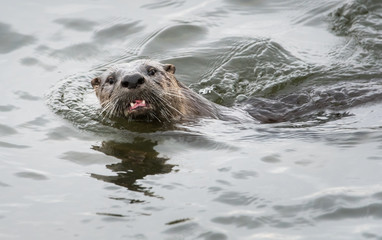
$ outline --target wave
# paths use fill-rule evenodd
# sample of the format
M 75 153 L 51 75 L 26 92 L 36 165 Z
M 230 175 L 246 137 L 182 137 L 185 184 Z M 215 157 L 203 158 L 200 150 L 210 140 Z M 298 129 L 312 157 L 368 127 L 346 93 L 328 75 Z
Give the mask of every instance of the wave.
M 374 53 L 378 52 L 379 54 L 382 49 L 382 18 L 381 14 L 382 8 L 382 2 L 378 0 L 357 0 L 344 4 L 329 14 L 329 24 L 332 31 L 341 36 L 349 36 L 351 37 L 364 48 Z

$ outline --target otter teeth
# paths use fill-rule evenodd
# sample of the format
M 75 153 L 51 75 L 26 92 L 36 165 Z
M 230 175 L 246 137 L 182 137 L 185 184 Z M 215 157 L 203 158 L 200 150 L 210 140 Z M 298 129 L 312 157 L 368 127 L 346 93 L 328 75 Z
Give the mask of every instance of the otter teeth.
M 147 107 L 146 102 L 145 100 L 135 100 L 135 101 L 130 103 L 130 107 L 129 110 L 133 110 L 140 107 Z

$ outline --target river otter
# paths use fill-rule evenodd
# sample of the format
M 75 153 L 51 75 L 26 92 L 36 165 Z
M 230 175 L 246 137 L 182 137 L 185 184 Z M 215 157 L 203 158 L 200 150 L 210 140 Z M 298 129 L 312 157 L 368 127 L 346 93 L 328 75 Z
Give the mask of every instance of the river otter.
M 91 83 L 100 102 L 106 116 L 113 117 L 123 117 L 129 120 L 141 120 L 167 122 L 171 122 L 200 117 L 219 118 L 219 106 L 209 101 L 196 93 L 177 80 L 174 75 L 175 71 L 175 66 L 171 64 L 162 64 L 158 62 L 150 60 L 137 60 L 129 63 L 118 64 L 108 69 L 100 76 L 92 80 Z

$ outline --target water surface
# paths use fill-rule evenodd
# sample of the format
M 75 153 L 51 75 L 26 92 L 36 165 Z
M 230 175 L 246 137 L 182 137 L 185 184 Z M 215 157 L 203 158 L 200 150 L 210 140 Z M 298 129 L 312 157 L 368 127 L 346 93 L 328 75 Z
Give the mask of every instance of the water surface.
M 382 197 L 381 173 L 382 153 L 382 33 L 382 5 L 379 0 L 354 0 L 345 2 L 337 0 L 310 1 L 212 0 L 206 1 L 166 0 L 122 1 L 86 0 L 71 2 L 37 0 L 32 2 L 4 1 L 0 11 L 0 96 L 0 239 L 226 239 L 381 239 Z M 176 78 L 211 101 L 231 108 L 233 113 L 245 111 L 254 119 L 250 121 L 236 122 L 207 119 L 174 125 L 164 125 L 152 123 L 122 123 L 99 115 L 99 106 L 91 88 L 90 80 L 109 65 L 143 58 L 150 58 L 177 66 Z

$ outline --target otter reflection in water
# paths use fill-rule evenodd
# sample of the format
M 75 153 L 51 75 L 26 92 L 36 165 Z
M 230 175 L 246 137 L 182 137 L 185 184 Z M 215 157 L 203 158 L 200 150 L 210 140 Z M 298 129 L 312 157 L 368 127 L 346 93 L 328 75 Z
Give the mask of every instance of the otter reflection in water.
M 106 167 L 116 173 L 116 175 L 110 176 L 95 174 L 91 174 L 91 176 L 99 180 L 116 184 L 117 185 L 125 187 L 133 191 L 143 192 L 147 195 L 154 195 L 143 187 L 136 183 L 137 180 L 142 179 L 148 175 L 164 174 L 171 172 L 173 165 L 166 164 L 167 158 L 158 157 L 158 152 L 153 149 L 157 144 L 149 140 L 141 138 L 135 138 L 132 143 L 119 143 L 111 141 L 104 142 L 99 146 L 93 146 L 93 149 L 102 152 L 107 155 L 116 157 L 122 162 L 106 165 Z

